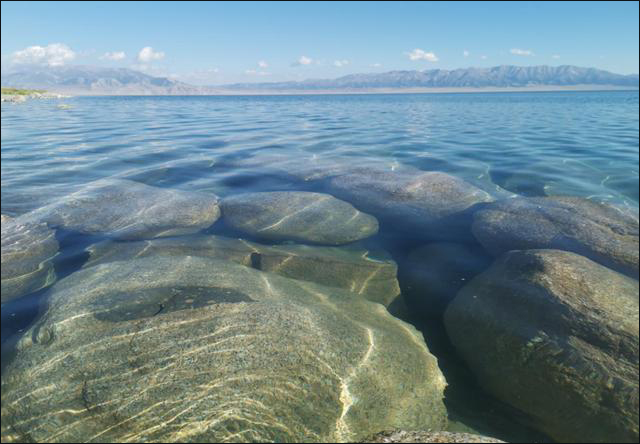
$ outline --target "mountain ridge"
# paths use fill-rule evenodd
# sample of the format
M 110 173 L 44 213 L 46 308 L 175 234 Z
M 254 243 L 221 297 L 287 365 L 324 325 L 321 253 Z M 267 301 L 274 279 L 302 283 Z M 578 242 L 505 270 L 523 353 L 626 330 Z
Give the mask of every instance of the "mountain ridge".
M 302 93 L 325 92 L 364 92 L 382 90 L 410 91 L 423 89 L 446 90 L 532 88 L 569 88 L 584 85 L 593 87 L 638 88 L 638 74 L 623 75 L 593 68 L 584 68 L 570 65 L 552 66 L 545 65 L 531 66 L 504 65 L 487 68 L 462 68 L 451 70 L 436 69 L 428 70 L 399 70 L 382 73 L 351 74 L 333 79 L 312 79 L 297 81 L 250 83 L 238 83 L 214 86 L 197 86 L 164 77 L 158 77 L 125 68 L 107 68 L 79 65 L 52 67 L 25 67 L 2 73 L 1 86 L 40 89 L 82 95 L 197 95 L 241 93 L 249 91 L 253 93 L 279 93 L 293 91 Z

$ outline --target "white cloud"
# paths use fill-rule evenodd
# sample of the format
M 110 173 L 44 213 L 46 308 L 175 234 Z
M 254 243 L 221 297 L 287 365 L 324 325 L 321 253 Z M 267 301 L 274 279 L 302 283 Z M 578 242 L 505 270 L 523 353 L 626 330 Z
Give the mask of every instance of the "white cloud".
M 347 65 L 350 63 L 349 60 L 336 60 L 333 62 L 334 66 L 338 67 L 342 67 Z
M 463 52 L 463 56 L 465 57 L 469 57 L 470 53 L 468 50 L 464 50 Z
M 553 59 L 559 59 L 561 58 L 560 55 L 555 54 L 551 56 Z
M 76 53 L 66 45 L 61 43 L 53 43 L 44 47 L 36 45 L 28 47 L 22 50 L 14 52 L 12 60 L 15 63 L 23 63 L 46 64 L 50 66 L 60 66 L 76 58 Z
M 156 60 L 160 60 L 164 58 L 165 54 L 164 52 L 154 51 L 152 47 L 148 46 L 141 49 L 137 57 L 138 61 L 145 63 L 150 62 Z
M 270 73 L 268 72 L 263 71 L 259 70 L 249 69 L 245 71 L 245 74 L 249 75 L 264 76 L 270 75 Z
M 268 67 L 268 63 L 266 61 L 262 60 L 258 62 L 258 66 L 263 69 Z
M 100 59 L 114 60 L 115 61 L 124 59 L 126 56 L 125 52 L 121 51 L 117 51 L 119 52 L 106 52 L 102 57 L 101 55 Z
M 410 52 L 404 54 L 407 54 L 410 60 L 414 61 L 421 60 L 426 60 L 430 62 L 436 62 L 440 59 L 432 52 L 426 52 L 421 49 L 415 49 Z
M 481 55 L 480 58 L 482 60 L 486 60 L 488 57 L 485 55 Z
M 374 63 L 370 65 L 370 66 L 374 68 L 378 68 L 382 66 L 380 63 Z
M 312 59 L 303 55 L 297 61 L 292 64 L 293 66 L 310 65 L 313 61 Z
M 515 48 L 510 50 L 510 53 L 515 55 L 524 56 L 534 56 L 534 53 L 530 50 L 526 50 Z

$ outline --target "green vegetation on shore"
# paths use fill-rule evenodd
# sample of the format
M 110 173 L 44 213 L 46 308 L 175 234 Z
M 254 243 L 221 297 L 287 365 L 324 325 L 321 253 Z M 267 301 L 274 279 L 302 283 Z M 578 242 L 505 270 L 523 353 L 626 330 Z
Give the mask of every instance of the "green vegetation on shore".
M 12 95 L 27 95 L 39 93 L 41 94 L 46 92 L 46 90 L 32 90 L 26 89 L 8 88 L 2 87 L 1 90 L 1 94 Z

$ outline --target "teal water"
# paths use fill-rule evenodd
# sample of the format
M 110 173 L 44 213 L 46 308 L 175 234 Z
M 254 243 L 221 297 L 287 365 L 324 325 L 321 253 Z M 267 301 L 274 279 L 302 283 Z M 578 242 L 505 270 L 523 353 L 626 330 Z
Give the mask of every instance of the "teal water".
M 426 171 L 442 171 L 468 181 L 482 189 L 504 195 L 541 196 L 570 195 L 630 208 L 633 213 L 638 209 L 638 179 L 639 101 L 636 92 L 500 93 L 480 94 L 283 96 L 259 97 L 80 97 L 61 100 L 32 100 L 22 104 L 2 104 L 1 213 L 15 217 L 47 205 L 95 180 L 108 177 L 125 178 L 157 187 L 214 193 L 222 198 L 252 191 L 325 191 L 319 171 L 369 165 L 397 172 L 408 166 Z M 447 342 L 440 319 L 422 323 L 414 320 L 449 380 L 448 399 L 452 429 L 481 431 L 512 440 L 548 440 L 545 436 L 528 428 L 515 412 L 483 392 Z M 3 369 L 12 356 L 12 346 L 37 315 L 37 307 L 46 293 L 41 291 L 2 306 Z M 61 253 L 55 268 L 60 279 L 76 271 L 86 259 L 85 248 L 97 239 L 67 233 L 60 236 Z M 418 233 L 403 232 L 400 236 L 391 227 L 383 225 L 374 240 L 399 263 L 420 243 Z M 215 224 L 205 232 L 238 237 L 233 231 Z

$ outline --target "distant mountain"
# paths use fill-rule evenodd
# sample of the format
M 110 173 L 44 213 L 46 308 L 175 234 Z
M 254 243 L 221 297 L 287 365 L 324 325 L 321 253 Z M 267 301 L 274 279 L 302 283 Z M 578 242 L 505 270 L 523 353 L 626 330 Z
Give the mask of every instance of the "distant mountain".
M 260 83 L 240 83 L 213 87 L 197 86 L 166 78 L 153 76 L 125 68 L 107 68 L 77 65 L 73 66 L 43 67 L 25 66 L 2 72 L 1 84 L 5 87 L 40 89 L 77 95 L 194 95 L 248 93 L 262 94 L 296 92 L 306 93 L 321 92 L 363 92 L 381 90 L 399 91 L 426 88 L 455 89 L 529 87 L 535 88 L 556 87 L 571 87 L 583 85 L 606 88 L 638 88 L 638 75 L 620 75 L 597 69 L 571 66 L 533 66 L 529 67 L 501 66 L 490 68 L 471 68 L 451 70 L 397 71 L 375 74 L 354 74 L 332 79 L 314 79 L 302 81 Z
M 124 68 L 109 68 L 86 66 L 70 65 L 53 67 L 25 66 L 2 73 L 1 84 L 6 87 L 15 87 L 37 89 L 43 89 L 56 92 L 76 94 L 117 95 L 128 95 L 132 94 L 147 95 L 186 95 L 206 93 L 210 89 L 195 86 L 161 77 L 155 77 L 136 71 Z
M 638 88 L 638 75 L 620 75 L 593 68 L 583 68 L 569 65 L 555 67 L 547 66 L 536 66 L 524 67 L 507 65 L 488 68 L 472 68 L 449 70 L 436 69 L 421 71 L 394 71 L 377 74 L 353 74 L 330 80 L 308 80 L 295 82 L 245 83 L 225 85 L 230 90 L 330 90 L 334 89 L 351 90 L 392 88 L 390 89 L 415 88 L 495 88 L 550 86 L 599 85 Z

